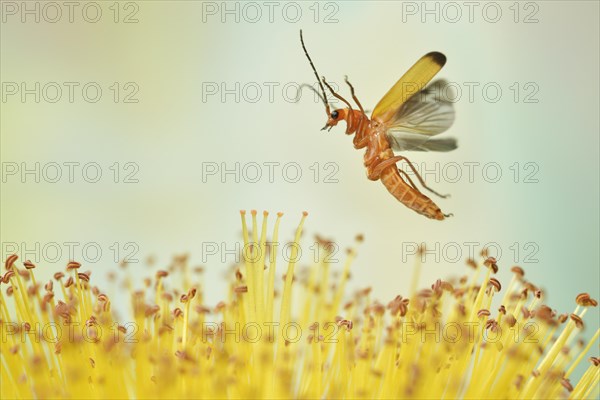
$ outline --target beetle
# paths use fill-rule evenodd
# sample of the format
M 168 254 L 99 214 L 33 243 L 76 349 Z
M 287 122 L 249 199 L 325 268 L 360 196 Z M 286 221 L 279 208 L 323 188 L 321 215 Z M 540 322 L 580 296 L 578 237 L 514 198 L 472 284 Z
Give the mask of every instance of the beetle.
M 432 151 L 447 152 L 457 148 L 457 141 L 453 138 L 434 138 L 446 130 L 453 124 L 455 115 L 452 102 L 440 94 L 447 85 L 445 80 L 437 80 L 426 86 L 446 63 L 446 58 L 441 52 L 430 52 L 419 59 L 378 102 L 369 118 L 355 94 L 354 88 L 346 76 L 345 81 L 358 108 L 354 109 L 350 102 L 334 91 L 325 78 L 319 76 L 305 45 L 301 30 L 300 37 L 303 50 L 319 83 L 320 93 L 309 85 L 303 85 L 313 90 L 321 99 L 325 105 L 327 120 L 322 130 L 329 130 L 344 120 L 346 124 L 346 135 L 354 134 L 353 143 L 356 149 L 366 148 L 364 159 L 368 179 L 375 181 L 380 180 L 390 193 L 399 201 L 409 208 L 426 217 L 437 220 L 443 220 L 453 214 L 444 214 L 432 200 L 420 191 L 406 172 L 397 166 L 398 162 L 405 161 L 424 188 L 444 199 L 449 196 L 440 194 L 428 187 L 410 160 L 401 155 L 395 155 L 394 151 Z M 324 85 L 334 97 L 342 101 L 348 107 L 331 110 Z

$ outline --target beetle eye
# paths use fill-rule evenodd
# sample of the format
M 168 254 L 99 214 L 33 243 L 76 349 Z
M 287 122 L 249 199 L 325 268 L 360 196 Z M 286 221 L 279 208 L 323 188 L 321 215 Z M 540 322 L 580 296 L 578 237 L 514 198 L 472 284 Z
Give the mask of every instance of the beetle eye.
M 338 111 L 333 111 L 331 114 L 331 118 L 335 120 L 336 119 L 338 118 Z

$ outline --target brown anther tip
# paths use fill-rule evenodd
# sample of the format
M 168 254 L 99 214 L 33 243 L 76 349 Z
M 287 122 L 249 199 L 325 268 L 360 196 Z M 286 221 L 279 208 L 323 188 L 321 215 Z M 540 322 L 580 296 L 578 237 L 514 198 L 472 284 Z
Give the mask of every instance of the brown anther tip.
M 302 214 L 304 217 L 308 216 L 308 212 L 307 211 L 303 211 Z
M 563 378 L 562 380 L 561 378 L 561 385 L 565 388 L 570 392 L 574 391 L 573 390 L 573 387 L 568 379 Z
M 571 320 L 573 320 L 578 328 L 583 328 L 584 324 L 582 318 L 575 314 L 571 314 L 570 316 Z
M 164 270 L 160 270 L 156 272 L 156 279 L 161 279 L 159 278 L 167 277 L 169 274 L 169 272 Z
M 34 264 L 29 260 L 28 260 L 23 263 L 23 265 L 24 265 L 26 269 L 32 269 L 36 267 L 35 264 Z
M 179 317 L 183 315 L 183 311 L 179 308 L 176 308 L 173 310 L 173 314 L 175 318 Z
M 72 277 L 69 277 L 66 282 L 65 285 L 66 288 L 71 287 L 69 286 L 73 285 L 74 281 Z
M 353 322 L 349 320 L 343 319 L 339 321 L 338 320 L 337 325 L 340 327 L 345 327 L 347 331 L 348 331 L 352 330 L 353 326 Z
M 268 211 L 264 210 L 263 212 L 263 216 L 265 217 L 269 215 Z
M 545 305 L 541 305 L 535 312 L 535 316 L 540 319 L 548 322 L 554 318 L 555 314 L 555 312 L 549 307 Z
M 328 247 L 333 245 L 334 243 L 332 240 L 326 239 L 320 235 L 319 234 L 315 234 L 315 241 L 320 245 L 324 247 Z
M 312 331 L 316 330 L 318 328 L 319 324 L 318 322 L 315 322 L 310 325 L 309 325 L 308 329 Z
M 483 317 L 487 317 L 491 315 L 490 311 L 486 309 L 482 309 L 477 312 L 477 316 L 480 318 Z
M 277 217 L 281 217 L 285 214 L 283 212 L 277 212 Z
M 369 309 L 375 314 L 378 315 L 383 315 L 385 312 L 385 307 L 380 303 L 376 301 L 371 305 Z
M 518 276 L 522 278 L 525 274 L 523 269 L 521 267 L 517 266 L 513 266 L 511 269 L 511 272 L 515 273 Z
M 529 289 L 525 288 L 520 292 L 520 296 L 522 299 L 526 299 L 528 296 L 528 290 Z
M 0 279 L 1 282 L 7 284 L 5 283 L 9 283 L 11 277 L 15 275 L 15 272 L 11 270 L 10 270 L 6 272 L 5 273 Z
M 492 277 L 490 279 L 488 284 L 496 289 L 497 292 L 500 292 L 501 288 L 501 284 L 500 283 L 497 279 Z
M 466 261 L 466 265 L 474 269 L 477 269 L 477 264 L 475 260 L 471 258 L 468 258 Z
M 599 304 L 598 303 L 595 299 L 591 298 L 589 294 L 587 293 L 582 293 L 576 296 L 576 303 L 581 306 L 586 307 L 593 306 L 591 307 L 595 307 Z
M 498 267 L 496 263 L 497 262 L 495 258 L 493 257 L 487 257 L 483 264 L 492 269 L 492 271 L 495 275 L 498 271 Z
M 5 268 L 6 270 L 10 270 L 12 267 L 14 263 L 18 258 L 18 255 L 15 254 L 9 255 L 5 261 Z
M 515 317 L 511 314 L 508 314 L 504 319 L 508 326 L 512 328 L 516 323 L 517 322 Z
M 78 276 L 80 280 L 82 280 L 86 282 L 89 282 L 90 277 L 87 274 L 83 273 L 78 273 L 77 276 Z
M 210 313 L 210 309 L 208 307 L 202 306 L 196 306 L 195 309 L 195 311 L 201 314 L 206 314 Z
M 76 269 L 80 268 L 81 266 L 82 265 L 78 262 L 74 261 L 70 261 L 67 265 L 67 270 Z
M 237 293 L 244 293 L 248 292 L 248 287 L 244 285 L 245 286 L 239 286 L 235 288 L 234 287 L 234 292 Z
M 150 306 L 146 307 L 145 312 L 145 316 L 148 317 L 154 315 L 160 311 L 160 307 L 157 305 L 153 305 L 155 306 Z
M 358 234 L 357 236 L 356 234 L 355 240 L 360 243 L 364 241 L 364 235 L 362 234 Z
M 485 327 L 486 329 L 490 329 L 494 332 L 497 330 L 498 326 L 498 322 L 494 319 L 488 319 L 486 322 Z
M 501 305 L 498 310 L 498 312 L 504 315 L 506 315 L 506 309 L 504 305 Z
M 27 288 L 27 291 L 28 295 L 33 296 L 34 296 L 38 293 L 39 289 L 39 284 L 35 284 L 37 285 L 33 285 Z
M 451 293 L 454 292 L 454 288 L 452 284 L 446 281 L 441 281 L 441 289 Z
M 542 291 L 538 289 L 534 291 L 534 295 L 537 299 L 541 299 L 542 295 Z
M 590 357 L 589 360 L 594 366 L 598 367 L 600 364 L 600 358 L 598 357 Z
M 43 360 L 42 361 L 42 357 L 36 354 L 32 356 L 31 360 L 32 364 L 37 365 L 41 364 Z
M 167 332 L 171 332 L 175 329 L 173 327 L 167 324 L 162 324 L 164 325 L 160 326 L 158 332 L 159 336 L 161 336 L 165 333 Z
M 191 288 L 188 292 L 188 297 L 189 299 L 193 299 L 194 298 L 197 291 L 197 289 L 195 288 Z
M 402 296 L 398 295 L 394 300 L 388 303 L 387 308 L 390 309 L 391 314 L 394 315 L 400 314 L 400 316 L 405 316 L 408 310 L 409 299 L 403 299 Z
M 568 315 L 566 314 L 560 314 L 557 319 L 559 323 L 563 323 L 568 320 Z
M 251 214 L 252 216 L 256 216 L 257 214 L 257 210 L 253 209 L 252 211 L 251 209 Z
M 180 302 L 185 303 L 187 303 L 188 299 L 188 296 L 186 294 L 182 294 L 180 297 Z
M 241 210 L 239 211 L 242 216 L 246 214 L 246 210 Z

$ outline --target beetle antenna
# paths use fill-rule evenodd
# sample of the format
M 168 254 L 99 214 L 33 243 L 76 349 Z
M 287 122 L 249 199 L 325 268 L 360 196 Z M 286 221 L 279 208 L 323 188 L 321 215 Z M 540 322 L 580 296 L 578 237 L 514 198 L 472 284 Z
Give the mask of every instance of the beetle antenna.
M 325 90 L 314 65 L 312 60 L 308 53 L 308 52 L 304 43 L 303 37 L 302 30 L 300 30 L 300 37 L 302 46 L 306 56 L 308 59 L 316 78 L 322 92 L 322 97 L 320 96 L 325 104 L 327 117 L 329 118 L 330 114 L 330 108 L 325 91 Z M 315 90 L 312 86 L 308 86 L 312 88 L 311 89 Z
M 309 89 L 319 97 L 319 99 L 325 103 L 326 103 L 326 99 L 324 99 L 322 94 L 311 85 L 307 83 L 305 83 L 300 85 L 297 94 L 296 100 L 297 102 L 300 98 L 301 93 L 302 89 L 306 88 Z

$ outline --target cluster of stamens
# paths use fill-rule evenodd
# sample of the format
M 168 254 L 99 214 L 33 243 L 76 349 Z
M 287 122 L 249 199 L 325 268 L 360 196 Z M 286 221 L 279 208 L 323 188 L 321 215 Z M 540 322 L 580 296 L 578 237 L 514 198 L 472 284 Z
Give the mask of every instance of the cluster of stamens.
M 251 211 L 252 225 L 247 227 L 245 211 L 241 213 L 245 248 L 249 249 L 242 264 L 234 266 L 226 299 L 210 306 L 205 299 L 202 267 L 191 268 L 188 256 L 177 256 L 169 267 L 143 279 L 124 281 L 132 306 L 130 319 L 116 318 L 128 310 L 119 304 L 115 311 L 112 296 L 92 285 L 92 272 L 80 272 L 82 265 L 74 260 L 42 286 L 35 281 L 36 265 L 28 260 L 18 267 L 18 256 L 12 255 L 5 260 L 5 271 L 0 277 L 2 398 L 62 397 L 67 398 L 177 398 L 181 397 L 234 398 L 552 398 L 592 398 L 598 395 L 600 358 L 592 356 L 586 370 L 582 363 L 598 338 L 599 331 L 586 343 L 573 342 L 585 325 L 584 314 L 599 303 L 587 293 L 581 293 L 575 298 L 576 307 L 571 313 L 560 313 L 544 303 L 541 289 L 526 279 L 522 267 L 512 266 L 513 279 L 504 286 L 496 276 L 499 262 L 482 251 L 480 260 L 467 260 L 470 274 L 456 279 L 438 280 L 422 291 L 415 284 L 408 295 L 399 295 L 387 304 L 376 301 L 370 288 L 357 290 L 350 298 L 346 295 L 351 265 L 357 253 L 351 248 L 341 269 L 327 261 L 333 248 L 330 240 L 316 238 L 323 251 L 318 262 L 302 268 L 292 253 L 282 279 L 276 279 L 278 230 L 282 214 L 278 214 L 271 240 L 266 239 L 268 212 L 259 227 L 256 211 Z M 305 213 L 292 242 L 299 246 Z M 423 267 L 417 257 L 414 284 Z M 585 371 L 576 381 L 572 380 L 578 365 Z M 142 290 L 134 290 L 135 283 L 143 285 Z M 125 273 L 132 267 L 123 264 Z

